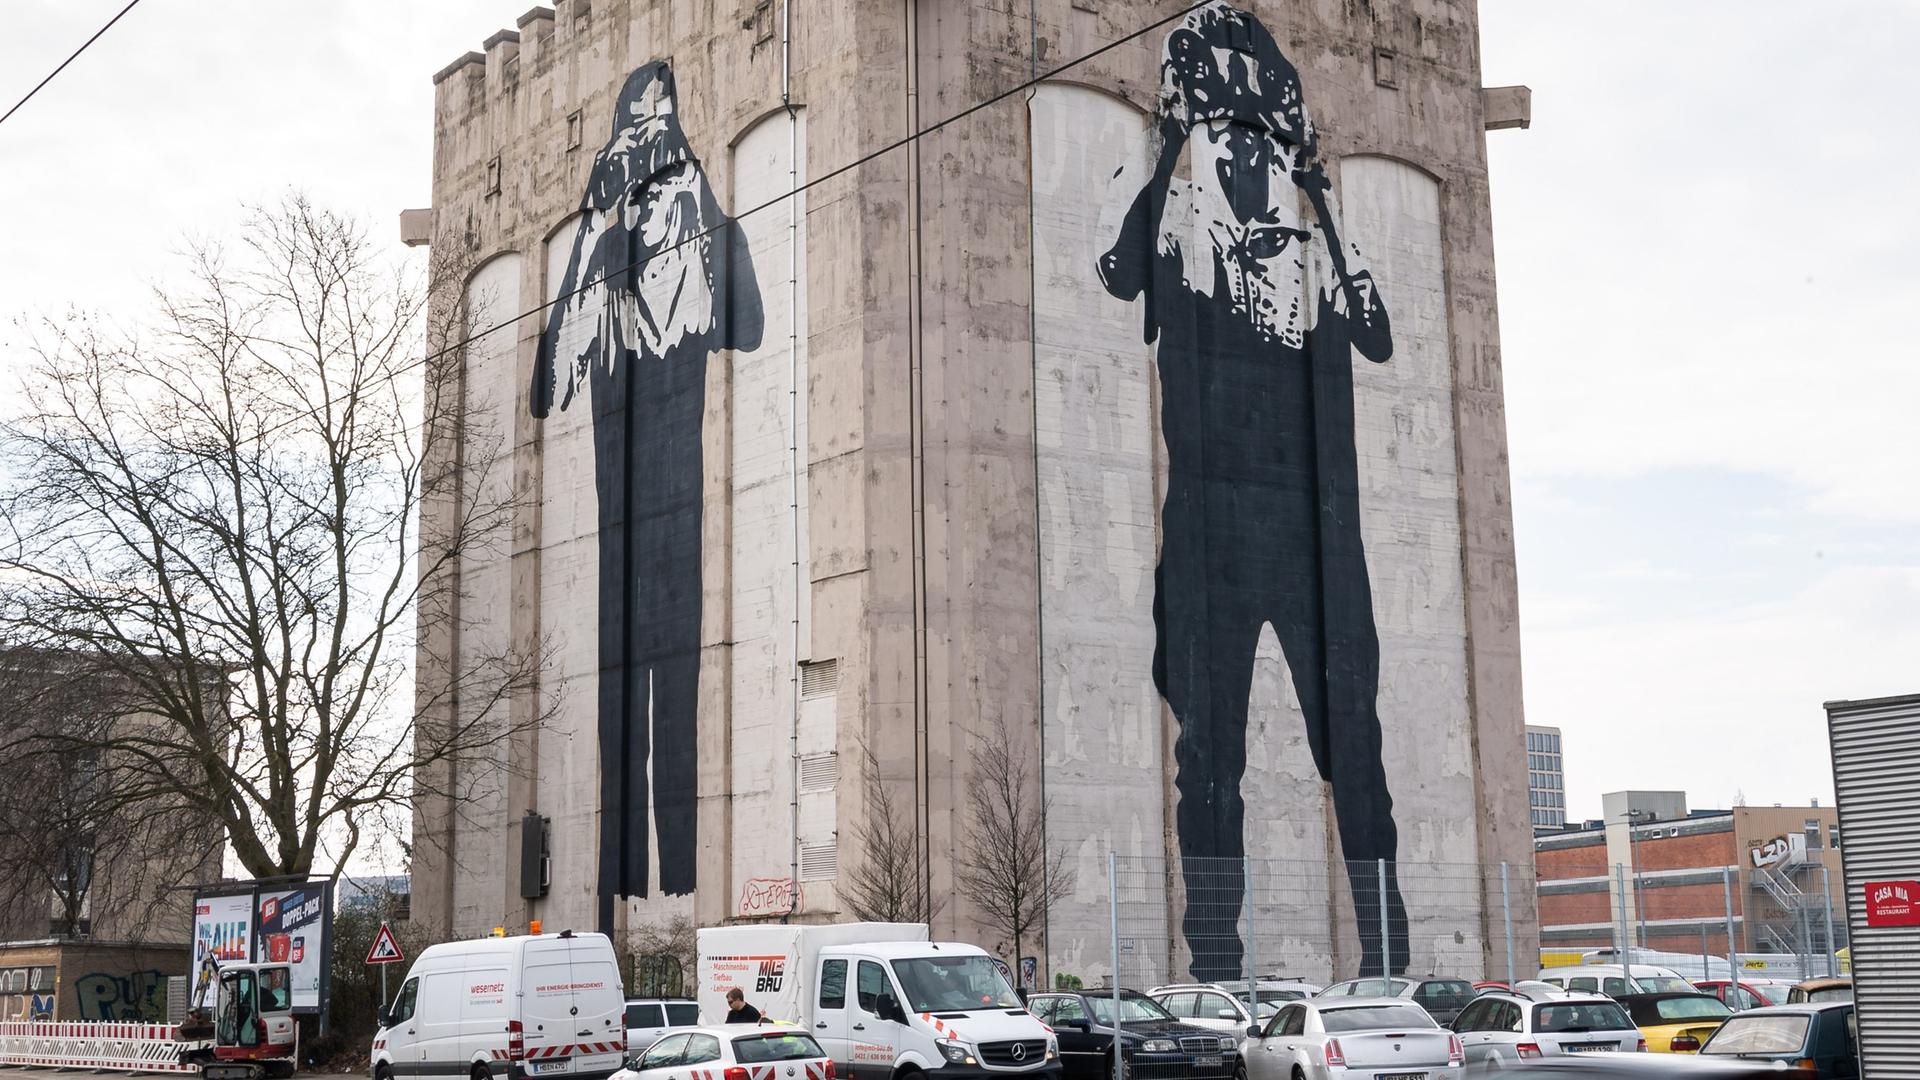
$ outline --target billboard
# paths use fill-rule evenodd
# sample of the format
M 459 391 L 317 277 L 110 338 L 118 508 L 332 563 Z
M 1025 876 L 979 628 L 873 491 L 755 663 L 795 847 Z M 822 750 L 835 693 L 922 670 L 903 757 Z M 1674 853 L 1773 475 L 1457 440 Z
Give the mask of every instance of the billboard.
M 257 893 L 257 937 L 255 959 L 261 962 L 288 963 L 292 969 L 292 1001 L 296 1011 L 319 1011 L 329 952 L 324 943 L 329 936 L 329 910 L 326 883 L 313 883 L 295 888 Z
M 293 1009 L 297 1013 L 324 1013 L 328 997 L 332 883 L 325 880 L 262 888 L 226 886 L 227 891 L 195 896 L 191 1006 L 211 1006 L 218 968 L 230 963 L 288 963 L 292 970 Z
M 248 961 L 252 955 L 253 919 L 252 892 L 238 894 L 196 896 L 194 905 L 192 969 L 189 973 L 192 985 L 191 1004 L 196 1007 L 211 1004 L 211 994 L 217 968 L 223 963 Z

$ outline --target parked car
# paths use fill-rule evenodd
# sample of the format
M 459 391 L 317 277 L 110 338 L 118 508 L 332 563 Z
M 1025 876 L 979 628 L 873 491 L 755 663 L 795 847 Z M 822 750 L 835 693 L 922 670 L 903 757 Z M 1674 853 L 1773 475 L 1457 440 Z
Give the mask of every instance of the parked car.
M 1477 999 L 1464 1008 L 1452 1028 L 1462 1041 L 1468 1066 L 1502 1067 L 1528 1060 L 1606 1052 L 1642 1052 L 1647 1042 L 1619 1003 L 1600 995 L 1558 998 L 1546 1003 L 1515 995 L 1491 994 Z
M 1600 993 L 1614 998 L 1627 993 L 1687 993 L 1696 991 L 1694 986 L 1671 969 L 1649 965 L 1632 964 L 1631 986 L 1625 970 L 1620 965 L 1587 964 L 1573 967 L 1544 968 L 1539 973 L 1539 980 L 1580 993 Z
M 1511 994 L 1537 1001 L 1553 1000 L 1582 995 L 1538 980 L 1518 980 L 1510 987 L 1504 982 L 1491 981 L 1473 984 L 1476 996 L 1484 996 L 1488 994 Z
M 1850 977 L 1809 979 L 1796 984 L 1789 990 L 1786 1003 L 1791 1004 L 1814 1002 L 1851 1002 L 1853 998 L 1853 984 Z
M 1450 1080 L 1464 1074 L 1464 1051 L 1459 1037 L 1434 1023 L 1429 1014 L 1405 998 L 1331 995 L 1284 1004 L 1258 1038 L 1248 1041 L 1245 1054 L 1248 1080 L 1352 1080 L 1394 1077 L 1418 1077 L 1422 1080 Z
M 1270 975 L 1260 977 L 1257 981 L 1259 1001 L 1263 1005 L 1270 1002 L 1283 1002 L 1315 996 L 1323 989 L 1320 985 L 1294 978 Z M 1222 981 L 1219 985 L 1243 1001 L 1250 1001 L 1252 997 L 1247 981 Z
M 1697 992 L 1686 993 L 1628 994 L 1616 999 L 1638 1026 L 1651 1052 L 1696 1053 L 1720 1025 L 1732 1014 L 1732 1010 L 1715 996 Z
M 1699 1053 L 1704 1057 L 1731 1057 L 1745 1060 L 1783 1063 L 1805 1078 L 1852 1080 L 1859 1075 L 1856 1021 L 1852 1002 L 1825 1002 L 1755 1008 L 1731 1017 L 1715 1032 Z
M 625 1005 L 626 1048 L 630 1054 L 644 1050 L 669 1031 L 706 1025 L 697 1002 L 683 999 L 648 998 L 628 1000 Z
M 1599 1054 L 1532 1060 L 1498 1070 L 1501 1080 L 1649 1080 L 1679 1075 L 1717 1080 L 1779 1080 L 1792 1074 L 1780 1072 L 1771 1065 L 1743 1062 L 1725 1058 L 1709 1060 L 1693 1056 L 1682 1058 L 1667 1055 L 1637 1054 Z
M 1327 987 L 1315 997 L 1390 997 L 1407 999 L 1422 1007 L 1441 1026 L 1447 1026 L 1458 1016 L 1461 1009 L 1473 999 L 1472 985 L 1465 980 L 1430 977 L 1422 979 L 1399 977 L 1391 979 L 1372 978 L 1351 980 Z
M 1149 996 L 1122 988 L 1117 1001 L 1122 1050 L 1128 1071 L 1145 1080 L 1204 1080 L 1245 1076 L 1237 1037 L 1178 1021 Z M 1064 1080 L 1102 1080 L 1113 1075 L 1112 1051 L 1116 1003 L 1113 991 L 1096 989 L 1074 992 L 1049 991 L 1030 995 L 1027 1010 L 1053 1029 L 1059 1043 Z
M 609 1080 L 685 1080 L 703 1074 L 718 1077 L 729 1074 L 755 1077 L 774 1075 L 767 1067 L 777 1063 L 785 1067 L 783 1076 L 798 1080 L 835 1080 L 834 1063 L 810 1034 L 792 1027 L 737 1024 L 699 1027 L 670 1032 L 643 1051 L 629 1053 L 627 1066 Z
M 1279 1002 L 1263 999 L 1256 1009 L 1218 984 L 1173 984 L 1154 988 L 1147 994 L 1177 1020 L 1234 1037 L 1239 1042 L 1243 1042 L 1279 1009 Z
M 1703 992 L 1712 993 L 1736 1011 L 1788 1003 L 1787 999 L 1792 983 L 1786 980 L 1764 979 L 1742 979 L 1736 986 L 1731 980 L 1698 980 L 1693 984 Z

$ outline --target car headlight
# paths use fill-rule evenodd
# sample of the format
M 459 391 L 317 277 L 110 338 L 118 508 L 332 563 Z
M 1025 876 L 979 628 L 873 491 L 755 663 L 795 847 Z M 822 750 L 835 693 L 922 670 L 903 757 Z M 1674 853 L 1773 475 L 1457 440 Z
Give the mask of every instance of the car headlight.
M 967 1044 L 955 1041 L 937 1040 L 936 1044 L 947 1061 L 954 1064 L 965 1065 L 973 1065 L 977 1064 L 971 1048 Z
M 1176 1049 L 1176 1045 L 1173 1041 L 1164 1039 L 1148 1039 L 1142 1045 L 1142 1051 L 1150 1053 L 1164 1053 L 1171 1052 Z
M 1059 1054 L 1057 1039 L 1049 1037 L 1047 1044 L 1047 1048 L 1046 1055 L 1048 1060 L 1054 1060 L 1058 1058 Z

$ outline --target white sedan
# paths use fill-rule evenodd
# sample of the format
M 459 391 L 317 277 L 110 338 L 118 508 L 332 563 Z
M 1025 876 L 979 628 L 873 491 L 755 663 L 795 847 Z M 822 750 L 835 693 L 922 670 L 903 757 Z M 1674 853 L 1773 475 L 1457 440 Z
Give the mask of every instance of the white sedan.
M 1424 1009 L 1403 998 L 1341 998 L 1313 998 L 1285 1004 L 1256 1039 L 1249 1040 L 1242 1050 L 1249 1080 L 1440 1080 L 1458 1080 L 1464 1073 L 1464 1049 L 1458 1037 L 1437 1025 Z
M 710 1026 L 672 1031 L 641 1051 L 631 1051 L 626 1066 L 609 1080 L 834 1080 L 834 1064 L 810 1034 L 788 1026 L 738 1024 Z

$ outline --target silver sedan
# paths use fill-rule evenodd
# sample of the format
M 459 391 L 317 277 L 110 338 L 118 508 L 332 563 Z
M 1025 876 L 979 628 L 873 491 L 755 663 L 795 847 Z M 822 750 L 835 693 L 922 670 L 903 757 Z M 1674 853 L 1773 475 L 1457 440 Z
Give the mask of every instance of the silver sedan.
M 1257 1037 L 1242 1048 L 1249 1080 L 1456 1080 L 1463 1074 L 1464 1050 L 1456 1035 L 1438 1026 L 1426 1011 L 1404 998 L 1314 998 L 1285 1004 Z

